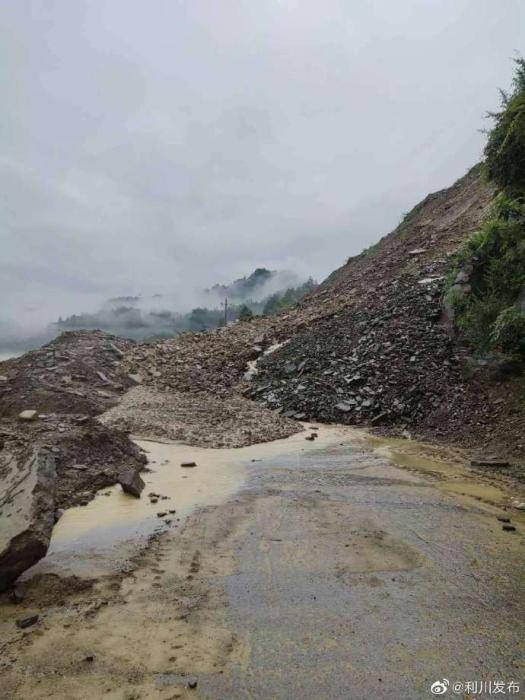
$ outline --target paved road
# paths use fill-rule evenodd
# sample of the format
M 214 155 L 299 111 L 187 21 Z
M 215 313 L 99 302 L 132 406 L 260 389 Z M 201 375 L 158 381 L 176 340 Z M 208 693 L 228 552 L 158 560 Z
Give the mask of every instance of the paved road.
M 463 489 L 466 476 L 447 466 L 445 483 L 434 476 L 396 468 L 349 429 L 322 426 L 317 442 L 306 442 L 301 434 L 279 442 L 223 453 L 198 454 L 198 468 L 189 475 L 179 472 L 180 455 L 151 452 L 156 472 L 145 476 L 170 498 L 168 504 L 182 514 L 186 503 L 181 480 L 172 483 L 174 469 L 201 506 L 183 522 L 174 521 L 145 548 L 133 540 L 137 556 L 121 570 L 90 585 L 60 573 L 61 557 L 55 564 L 57 576 L 32 576 L 23 604 L 0 598 L 0 699 L 114 700 L 408 700 L 432 697 L 430 685 L 445 678 L 452 683 L 523 682 L 524 589 L 523 584 L 523 524 L 514 532 L 503 532 L 498 508 L 447 493 L 448 488 Z M 98 522 L 108 508 L 111 522 L 119 518 L 116 501 L 102 496 L 92 507 Z M 14 620 L 39 613 L 38 625 L 19 631 Z M 216 500 L 206 498 L 215 491 L 220 492 L 226 469 L 235 482 Z M 476 494 L 497 496 L 497 490 L 475 482 L 466 485 Z M 158 524 L 154 505 L 136 504 L 137 517 L 146 512 Z M 453 693 L 451 684 L 444 697 L 491 697 L 491 693 Z M 125 550 L 115 549 L 110 560 L 117 568 Z M 72 563 L 87 556 L 85 550 L 73 548 Z M 123 513 L 127 523 L 135 502 L 129 500 Z M 84 525 L 94 522 L 88 506 L 83 516 Z M 91 562 L 109 555 L 94 549 Z
M 503 680 L 523 683 L 524 590 L 523 585 L 523 532 L 505 533 L 496 518 L 497 510 L 458 500 L 439 491 L 435 482 L 394 467 L 384 459 L 363 453 L 358 443 L 260 463 L 252 475 L 249 492 L 232 507 L 243 510 L 235 540 L 237 571 L 223 581 L 229 601 L 227 620 L 247 650 L 238 663 L 230 663 L 222 674 L 202 678 L 201 693 L 206 698 L 274 700 L 342 699 L 363 700 L 382 698 L 393 700 L 431 697 L 430 684 L 444 678 L 453 683 Z M 470 697 L 448 689 L 447 696 Z

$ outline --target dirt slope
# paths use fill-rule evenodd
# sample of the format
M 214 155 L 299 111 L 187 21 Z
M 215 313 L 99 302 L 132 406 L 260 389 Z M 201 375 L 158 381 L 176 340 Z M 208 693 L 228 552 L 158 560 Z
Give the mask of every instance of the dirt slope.
M 259 372 L 246 394 L 288 416 L 356 424 L 367 424 L 455 443 L 523 458 L 525 451 L 524 378 L 506 375 L 507 366 L 476 362 L 450 327 L 443 310 L 443 289 L 451 256 L 471 233 L 478 229 L 492 202 L 494 191 L 483 179 L 478 165 L 451 187 L 424 198 L 395 230 L 370 249 L 353 258 L 335 272 L 292 313 L 278 319 L 275 334 L 290 341 L 258 363 Z

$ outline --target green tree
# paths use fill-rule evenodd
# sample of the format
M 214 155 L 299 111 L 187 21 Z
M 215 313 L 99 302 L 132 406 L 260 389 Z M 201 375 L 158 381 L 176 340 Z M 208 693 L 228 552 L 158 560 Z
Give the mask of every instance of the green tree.
M 246 305 L 242 305 L 239 310 L 238 315 L 239 321 L 243 322 L 251 320 L 254 316 L 252 310 Z
M 517 190 L 523 193 L 525 189 L 525 58 L 515 59 L 516 67 L 513 82 L 513 91 L 509 94 L 500 90 L 502 100 L 501 111 L 488 114 L 495 121 L 494 128 L 490 131 L 485 149 L 485 166 L 488 177 L 498 185 L 512 192 Z
M 516 62 L 512 93 L 508 94 L 501 90 L 502 107 L 500 112 L 490 115 L 496 123 L 489 133 L 485 151 L 485 171 L 488 177 L 500 190 L 494 202 L 490 216 L 479 231 L 470 238 L 458 255 L 458 264 L 468 263 L 472 269 L 470 279 L 472 294 L 452 299 L 457 313 L 457 323 L 474 349 L 480 352 L 495 350 L 525 358 L 525 317 L 521 305 L 525 287 L 525 60 L 519 57 Z

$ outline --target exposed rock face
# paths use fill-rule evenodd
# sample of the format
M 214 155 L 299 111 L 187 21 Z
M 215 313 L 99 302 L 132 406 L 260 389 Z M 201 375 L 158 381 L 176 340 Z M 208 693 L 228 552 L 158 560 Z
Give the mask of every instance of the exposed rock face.
M 28 453 L 17 455 L 3 450 L 0 454 L 0 473 L 2 480 L 2 495 L 0 501 L 0 592 L 11 585 L 21 573 L 33 565 L 46 554 L 54 522 L 56 469 L 54 457 L 48 452 L 38 449 Z

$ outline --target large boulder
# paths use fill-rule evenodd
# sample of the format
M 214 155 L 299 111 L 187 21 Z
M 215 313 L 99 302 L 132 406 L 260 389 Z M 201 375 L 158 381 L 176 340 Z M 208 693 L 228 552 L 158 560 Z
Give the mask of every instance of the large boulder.
M 0 482 L 2 486 L 0 498 L 0 591 L 5 590 L 16 580 L 18 576 L 46 555 L 54 523 L 56 470 L 54 458 L 50 453 L 37 449 L 17 455 L 4 450 L 0 451 Z
M 139 469 L 132 468 L 128 468 L 121 471 L 118 476 L 118 481 L 125 492 L 140 499 L 141 493 L 145 486 L 144 482 L 140 476 Z

